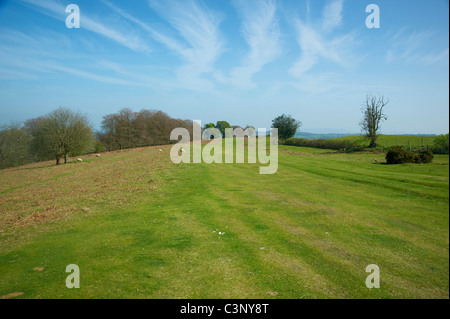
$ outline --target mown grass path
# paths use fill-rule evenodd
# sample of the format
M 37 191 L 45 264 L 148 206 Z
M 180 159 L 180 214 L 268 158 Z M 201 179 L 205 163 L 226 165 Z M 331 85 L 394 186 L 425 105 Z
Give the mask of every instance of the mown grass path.
M 449 157 L 437 156 L 433 164 L 383 165 L 383 154 L 342 154 L 330 151 L 281 146 L 278 172 L 273 175 L 259 175 L 259 164 L 172 164 L 168 156 L 170 147 L 164 147 L 161 153 L 154 147 L 104 154 L 99 160 L 88 155 L 83 162 L 54 167 L 42 164 L 0 171 L 0 283 L 0 296 L 15 292 L 24 292 L 19 298 L 449 298 Z M 65 266 L 77 263 L 81 273 L 81 289 L 65 288 Z M 365 287 L 366 267 L 370 264 L 378 264 L 381 274 L 381 289 L 370 289 Z

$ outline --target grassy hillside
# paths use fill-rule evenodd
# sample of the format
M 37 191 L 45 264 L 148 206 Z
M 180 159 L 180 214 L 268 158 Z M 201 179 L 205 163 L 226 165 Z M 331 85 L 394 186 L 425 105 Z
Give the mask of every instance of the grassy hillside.
M 345 154 L 327 150 L 280 146 L 278 173 L 271 175 L 259 175 L 259 164 L 173 164 L 169 158 L 170 147 L 163 147 L 163 152 L 154 147 L 106 153 L 99 158 L 85 155 L 84 162 L 53 166 L 53 162 L 35 164 L 0 171 L 0 296 L 24 298 L 449 298 L 449 156 L 437 154 L 433 164 L 382 165 L 384 154 L 362 153 Z M 65 266 L 77 263 L 81 274 L 81 289 L 65 288 Z M 370 264 L 378 264 L 381 275 L 381 289 L 367 289 L 365 267 Z

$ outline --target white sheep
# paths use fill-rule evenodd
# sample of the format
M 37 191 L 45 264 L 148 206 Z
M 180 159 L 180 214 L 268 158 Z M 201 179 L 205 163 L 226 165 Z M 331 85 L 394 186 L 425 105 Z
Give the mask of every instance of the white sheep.
M 100 157 L 101 155 L 100 154 L 96 154 L 96 157 Z
M 77 158 L 78 163 L 79 162 L 81 162 L 84 161 L 80 158 Z
M 162 152 L 162 149 L 157 150 L 160 152 Z

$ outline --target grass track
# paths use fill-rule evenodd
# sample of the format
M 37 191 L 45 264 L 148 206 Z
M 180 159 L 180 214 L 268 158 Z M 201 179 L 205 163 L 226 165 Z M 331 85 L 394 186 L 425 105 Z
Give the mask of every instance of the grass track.
M 449 298 L 449 245 L 448 156 L 437 155 L 433 164 L 381 165 L 384 155 L 369 153 L 344 154 L 323 150 L 280 146 L 278 173 L 271 175 L 259 175 L 259 164 L 172 164 L 168 158 L 169 146 L 161 153 L 154 147 L 105 154 L 100 158 L 86 157 L 84 162 L 54 167 L 43 163 L 0 171 L 0 296 L 15 292 L 24 292 L 19 298 Z M 81 289 L 65 288 L 65 266 L 72 263 L 79 265 L 81 273 Z M 381 288 L 369 290 L 365 286 L 365 266 L 377 263 L 381 273 Z

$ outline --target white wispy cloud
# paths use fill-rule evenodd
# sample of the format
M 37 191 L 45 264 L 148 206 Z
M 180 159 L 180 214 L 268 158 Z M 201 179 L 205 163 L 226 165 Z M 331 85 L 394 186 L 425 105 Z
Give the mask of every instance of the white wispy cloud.
M 2 49 L 0 52 L 0 60 L 1 58 L 0 68 L 1 70 L 3 64 L 7 66 L 6 70 L 0 78 L 7 79 L 14 79 L 18 78 L 25 79 L 40 79 L 44 73 L 61 72 L 69 75 L 78 77 L 103 83 L 123 85 L 140 86 L 144 86 L 144 82 L 131 81 L 131 80 L 113 76 L 105 75 L 105 70 L 101 70 L 96 66 L 92 66 L 90 71 L 84 70 L 80 67 L 68 66 L 66 61 L 60 61 L 53 59 L 44 58 L 41 56 L 28 56 L 22 54 L 16 50 Z
M 254 75 L 262 70 L 264 66 L 277 58 L 281 54 L 280 31 L 276 15 L 277 9 L 276 2 L 272 0 L 256 0 L 251 1 L 247 0 L 238 0 L 235 4 L 243 19 L 241 32 L 250 49 L 244 58 L 241 65 L 232 69 L 229 79 L 218 74 L 220 80 L 241 88 L 253 88 L 255 84 L 252 79 Z
M 142 86 L 157 89 L 170 89 L 184 87 L 195 84 L 200 85 L 195 81 L 185 80 L 189 85 L 175 81 L 154 76 L 143 71 L 149 67 L 133 65 L 129 61 L 125 64 L 107 60 L 107 58 L 94 60 L 92 55 L 86 57 L 85 53 L 72 54 L 72 44 L 69 37 L 47 29 L 30 35 L 19 31 L 9 30 L 0 34 L 0 38 L 4 44 L 0 51 L 0 56 L 7 56 L 8 66 L 14 66 L 21 71 L 4 73 L 10 77 L 16 77 L 20 75 L 31 77 L 43 72 L 52 72 L 57 71 L 82 78 L 104 83 L 134 86 Z M 145 54 L 149 52 L 149 40 L 138 36 L 140 30 L 124 29 L 127 25 L 122 23 L 118 26 L 113 27 L 109 24 L 94 20 L 82 11 L 81 22 L 81 27 L 114 41 L 138 53 Z M 155 39 L 165 44 L 173 50 L 179 50 L 187 60 L 194 61 L 192 49 L 184 46 L 176 40 L 166 37 L 141 21 L 133 17 L 111 3 L 105 0 L 104 3 L 125 19 L 138 25 L 146 31 Z M 37 2 L 29 0 L 21 0 L 27 5 L 41 13 L 61 21 L 65 21 L 66 15 L 64 5 L 54 0 L 45 0 Z M 194 76 L 203 72 L 201 68 L 196 69 L 199 63 L 191 68 L 195 69 Z M 85 42 L 89 43 L 89 39 L 81 38 Z M 200 56 L 197 61 L 202 61 Z
M 214 64 L 217 59 L 222 53 L 223 44 L 219 32 L 219 25 L 222 19 L 222 16 L 210 10 L 194 0 L 180 1 L 174 0 L 162 1 L 148 1 L 149 7 L 159 14 L 167 23 L 170 28 L 176 31 L 178 36 L 169 35 L 163 31 L 159 30 L 137 18 L 107 0 L 101 1 L 123 18 L 139 27 L 146 32 L 149 37 L 156 41 L 161 43 L 182 59 L 182 65 L 174 68 L 174 71 L 177 78 L 176 82 L 172 82 L 170 86 L 176 86 L 191 89 L 209 90 L 213 88 L 213 83 L 203 76 L 214 72 Z
M 310 22 L 305 22 L 297 18 L 294 23 L 297 31 L 297 42 L 301 49 L 301 56 L 292 66 L 288 71 L 292 76 L 299 77 L 310 70 L 322 59 L 333 62 L 344 67 L 350 65 L 354 58 L 352 54 L 350 53 L 355 41 L 355 34 L 351 32 L 342 35 L 332 36 L 330 32 L 342 25 L 343 0 L 334 0 L 327 3 L 323 10 L 321 23 L 319 28 L 314 24 Z
M 338 27 L 342 25 L 342 20 L 343 6 L 344 0 L 335 0 L 333 1 L 329 1 L 326 5 L 323 10 L 322 17 L 322 27 L 326 32 L 331 31 Z
M 115 12 L 127 20 L 137 25 L 147 32 L 151 37 L 160 42 L 164 44 L 170 49 L 174 50 L 181 53 L 185 50 L 178 42 L 162 34 L 155 29 L 144 22 L 131 15 L 122 9 L 118 7 L 109 1 L 105 0 L 99 0 L 106 5 Z
M 108 72 L 114 73 L 118 77 L 124 78 L 130 80 L 129 84 L 149 87 L 154 89 L 163 90 L 178 88 L 180 88 L 176 82 L 150 75 L 151 73 L 148 67 L 146 68 L 142 65 L 125 65 L 109 60 L 101 59 L 95 61 L 95 65 L 103 69 Z
M 289 70 L 290 74 L 296 77 L 299 77 L 314 67 L 318 63 L 321 58 L 335 63 L 342 66 L 347 66 L 350 62 L 349 53 L 355 36 L 351 33 L 335 37 L 330 40 L 326 40 L 323 35 L 312 26 L 304 24 L 301 20 L 297 20 L 297 26 L 298 35 L 297 40 L 302 52 L 300 59 L 295 62 Z
M 15 69 L 5 68 L 0 67 L 0 80 L 14 80 L 19 79 L 34 80 L 38 80 L 39 78 L 35 75 L 31 74 L 27 72 L 19 71 Z
M 134 82 L 127 79 L 122 79 L 114 77 L 102 75 L 98 73 L 91 72 L 79 69 L 80 68 L 73 68 L 58 64 L 53 63 L 45 65 L 48 69 L 62 72 L 95 81 L 105 83 L 122 85 L 126 85 L 137 86 L 142 85 L 142 83 Z
M 141 52 L 149 52 L 151 51 L 147 43 L 138 36 L 127 30 L 127 32 L 116 30 L 112 24 L 106 25 L 91 18 L 84 12 L 80 20 L 80 27 L 83 28 L 114 41 L 134 51 Z M 37 1 L 27 0 L 21 0 L 22 2 L 27 4 L 38 11 L 58 20 L 65 21 L 67 14 L 65 11 L 65 6 L 61 3 L 54 0 L 41 0 Z
M 212 89 L 214 84 L 201 76 L 214 72 L 214 64 L 217 59 L 223 52 L 223 41 L 220 35 L 219 26 L 223 18 L 221 14 L 214 12 L 208 8 L 193 0 L 170 0 L 162 2 L 150 0 L 149 3 L 150 7 L 166 20 L 171 27 L 176 30 L 181 39 L 176 39 L 152 28 L 146 27 L 146 28 L 156 40 L 162 43 L 182 58 L 185 63 L 176 70 L 178 81 L 188 88 L 207 89 Z
M 56 72 L 104 83 L 124 85 L 143 86 L 151 86 L 163 82 L 160 80 L 151 82 L 149 76 L 141 78 L 137 75 L 122 73 L 120 69 L 116 68 L 114 64 L 104 64 L 93 61 L 93 57 L 84 53 L 78 53 L 69 36 L 51 30 L 38 28 L 34 29 L 32 33 L 25 33 L 21 31 L 7 28 L 0 28 L 0 69 L 2 70 L 0 78 L 5 79 L 32 79 L 37 80 L 41 78 L 43 74 L 47 74 Z
M 440 42 L 436 38 L 436 32 L 432 30 L 425 30 L 408 32 L 408 28 L 404 27 L 394 34 L 389 34 L 386 36 L 390 41 L 391 45 L 386 54 L 386 62 L 403 61 L 407 63 L 428 65 L 440 62 L 448 62 L 449 54 L 449 48 L 438 49 L 433 51 L 429 48 L 437 47 L 435 44 Z

